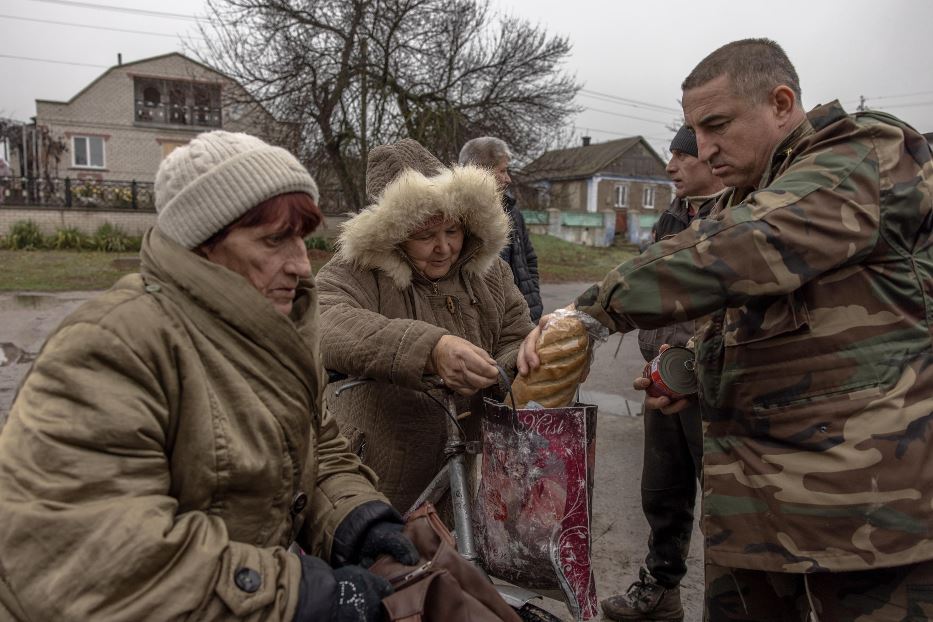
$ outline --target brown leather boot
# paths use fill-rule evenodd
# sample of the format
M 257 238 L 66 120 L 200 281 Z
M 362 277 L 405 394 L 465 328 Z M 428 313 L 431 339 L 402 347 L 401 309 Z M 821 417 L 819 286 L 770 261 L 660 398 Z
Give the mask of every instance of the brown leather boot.
M 640 568 L 638 581 L 631 584 L 624 594 L 613 596 L 603 600 L 601 604 L 604 614 L 609 618 L 620 622 L 649 621 L 682 622 L 684 614 L 678 587 L 668 589 L 660 585 L 656 581 L 645 568 Z

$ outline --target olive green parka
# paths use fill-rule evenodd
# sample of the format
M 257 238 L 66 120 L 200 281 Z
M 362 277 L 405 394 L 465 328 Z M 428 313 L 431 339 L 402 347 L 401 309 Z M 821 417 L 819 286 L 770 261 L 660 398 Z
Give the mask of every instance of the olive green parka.
M 322 369 L 319 360 L 315 282 L 302 280 L 291 317 L 280 314 L 244 278 L 181 247 L 153 230 L 143 243 L 141 273 L 124 277 L 109 291 L 79 308 L 49 337 L 18 394 L 0 442 L 0 618 L 35 622 L 79 620 L 293 620 L 302 565 L 286 548 L 295 538 L 304 549 L 328 560 L 334 531 L 349 511 L 370 500 L 386 500 L 374 490 L 372 473 L 360 464 L 321 407 Z

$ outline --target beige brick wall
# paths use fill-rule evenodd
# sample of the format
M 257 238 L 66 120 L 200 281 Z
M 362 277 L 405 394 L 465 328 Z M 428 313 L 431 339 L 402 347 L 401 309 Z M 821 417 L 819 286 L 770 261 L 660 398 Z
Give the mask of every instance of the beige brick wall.
M 135 210 L 71 209 L 38 208 L 34 207 L 5 207 L 0 207 L 0 235 L 6 235 L 13 224 L 20 221 L 30 220 L 36 223 L 45 235 L 51 235 L 60 228 L 73 227 L 91 235 L 102 225 L 108 223 L 119 227 L 129 235 L 141 235 L 155 223 L 156 215 L 154 211 Z
M 135 121 L 134 92 L 134 77 L 139 76 L 222 83 L 223 129 L 253 133 L 280 143 L 283 135 L 288 137 L 288 127 L 276 123 L 266 111 L 257 105 L 232 104 L 233 99 L 244 100 L 243 88 L 215 72 L 178 54 L 172 54 L 146 61 L 113 67 L 67 102 L 37 101 L 37 125 L 48 127 L 53 138 L 64 138 L 68 150 L 51 176 L 60 177 L 152 181 L 163 156 L 163 142 L 183 143 L 212 128 L 143 123 Z M 105 169 L 73 167 L 73 135 L 103 136 L 105 140 Z

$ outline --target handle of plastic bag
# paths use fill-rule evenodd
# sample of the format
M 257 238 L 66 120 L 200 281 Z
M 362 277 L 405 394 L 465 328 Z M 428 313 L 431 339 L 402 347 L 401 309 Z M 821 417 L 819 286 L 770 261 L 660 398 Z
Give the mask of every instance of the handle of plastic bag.
M 507 374 L 500 364 L 496 366 L 499 375 L 506 389 L 506 392 L 509 397 L 509 402 L 513 415 L 516 415 L 515 399 L 512 390 L 512 384 Z

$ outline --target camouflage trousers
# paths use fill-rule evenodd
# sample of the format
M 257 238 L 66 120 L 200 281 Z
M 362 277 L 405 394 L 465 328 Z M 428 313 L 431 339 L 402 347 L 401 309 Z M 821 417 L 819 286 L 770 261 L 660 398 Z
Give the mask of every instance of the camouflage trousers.
M 933 619 L 933 560 L 910 565 L 853 572 L 795 574 L 728 568 L 706 564 L 705 622 L 737 621 L 760 622 L 915 622 Z

